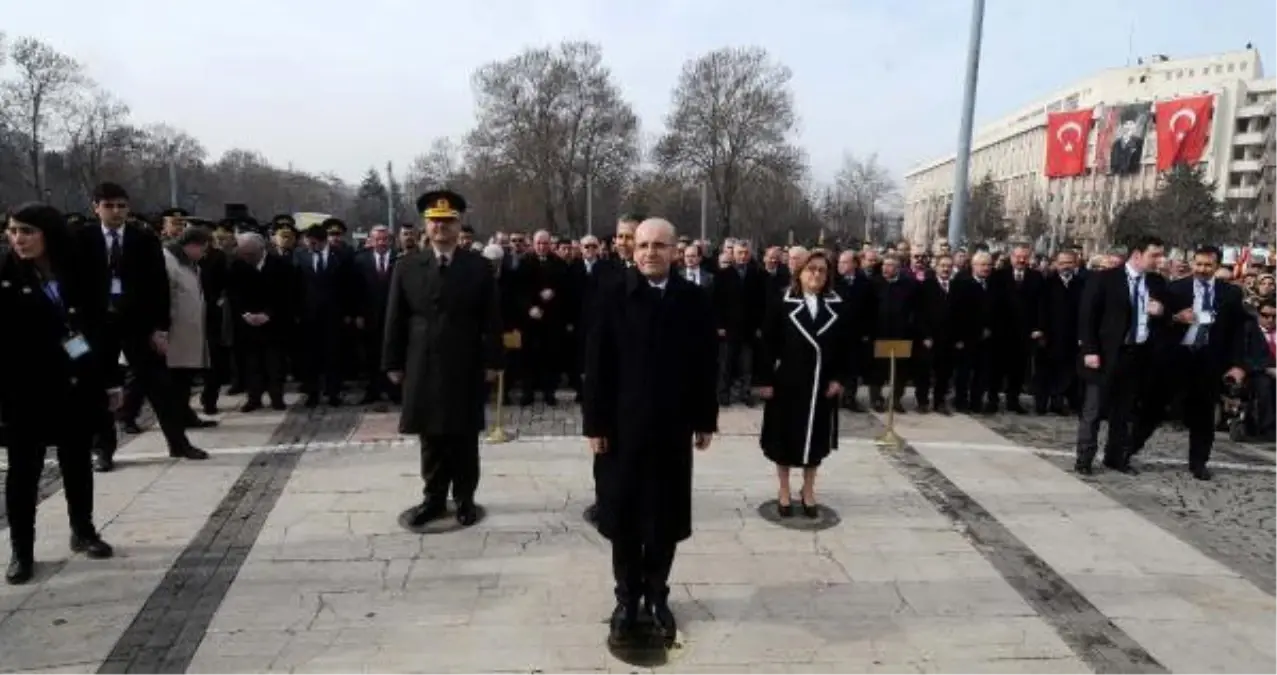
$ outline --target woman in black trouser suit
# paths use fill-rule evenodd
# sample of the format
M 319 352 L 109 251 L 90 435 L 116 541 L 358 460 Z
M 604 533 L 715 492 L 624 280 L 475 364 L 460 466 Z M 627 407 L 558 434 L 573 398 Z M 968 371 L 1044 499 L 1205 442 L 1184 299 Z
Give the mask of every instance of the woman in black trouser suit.
M 93 523 L 93 481 L 91 446 L 97 423 L 109 407 L 119 404 L 120 373 L 117 364 L 99 356 L 100 335 L 107 309 L 107 288 L 96 288 L 78 275 L 69 234 L 61 214 L 50 206 L 35 203 L 22 206 L 6 215 L 6 232 L 11 251 L 0 257 L 0 315 L 5 321 L 0 333 L 0 357 L 6 360 L 0 384 L 0 416 L 6 428 L 8 470 L 4 492 L 13 554 L 6 571 L 6 581 L 15 585 L 33 578 L 35 521 L 39 484 L 47 448 L 55 445 L 71 524 L 70 548 L 95 559 L 113 556 L 112 548 L 101 539 Z

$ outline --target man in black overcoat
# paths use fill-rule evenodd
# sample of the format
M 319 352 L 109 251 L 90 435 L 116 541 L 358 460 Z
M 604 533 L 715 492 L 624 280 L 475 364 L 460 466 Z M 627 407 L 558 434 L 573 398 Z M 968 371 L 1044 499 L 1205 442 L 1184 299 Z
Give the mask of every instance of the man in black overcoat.
M 494 381 L 501 366 L 502 340 L 499 295 L 490 263 L 477 253 L 457 246 L 465 200 L 449 190 L 422 194 L 416 205 L 424 218 L 429 245 L 418 254 L 404 258 L 393 269 L 387 303 L 382 365 L 392 383 L 403 385 L 400 433 L 419 435 L 424 501 L 410 515 L 411 526 L 418 527 L 447 514 L 447 495 L 451 487 L 458 523 L 469 527 L 479 519 L 474 499 L 479 479 L 478 434 L 484 429 L 485 381 Z
M 693 446 L 707 450 L 717 423 L 716 329 L 708 295 L 684 279 L 668 273 L 676 251 L 674 227 L 666 220 L 645 220 L 635 232 L 635 268 L 626 271 L 623 281 L 603 288 L 594 321 L 589 322 L 585 362 L 584 432 L 596 457 L 597 513 L 599 532 L 611 541 L 617 604 L 611 619 L 609 643 L 620 646 L 633 640 L 641 606 L 668 643 L 677 635 L 676 623 L 668 604 L 668 579 L 678 542 L 691 536 Z

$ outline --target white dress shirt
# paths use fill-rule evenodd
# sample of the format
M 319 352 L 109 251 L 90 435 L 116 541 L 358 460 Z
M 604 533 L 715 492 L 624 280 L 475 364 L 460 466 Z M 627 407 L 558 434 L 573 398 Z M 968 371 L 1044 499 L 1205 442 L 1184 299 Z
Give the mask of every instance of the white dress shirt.
M 1148 302 L 1148 292 L 1144 274 L 1133 269 L 1128 263 L 1125 267 L 1125 271 L 1128 277 L 1128 297 L 1132 287 L 1136 288 L 1137 305 L 1130 310 L 1136 312 L 1137 324 L 1137 331 L 1132 342 L 1136 344 L 1144 344 L 1149 336 L 1149 317 L 1147 312 Z
M 1208 330 L 1208 325 L 1213 322 L 1213 316 L 1207 318 L 1203 313 L 1210 311 L 1205 305 L 1204 300 L 1205 289 L 1209 288 L 1216 305 L 1218 301 L 1214 279 L 1205 281 L 1193 279 L 1193 310 L 1195 317 L 1195 321 L 1187 330 L 1181 344 L 1185 346 L 1196 346 L 1197 333 L 1201 330 Z M 1202 323 L 1205 318 L 1206 323 Z
M 819 311 L 819 303 L 817 294 L 805 292 L 804 295 L 804 302 L 812 319 L 817 318 Z

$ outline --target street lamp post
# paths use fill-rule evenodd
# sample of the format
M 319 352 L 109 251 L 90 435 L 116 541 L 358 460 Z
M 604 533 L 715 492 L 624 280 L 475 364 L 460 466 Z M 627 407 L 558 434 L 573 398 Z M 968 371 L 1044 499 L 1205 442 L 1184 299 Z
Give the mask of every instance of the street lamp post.
M 955 167 L 954 196 L 949 221 L 948 239 L 951 246 L 960 246 L 965 238 L 965 225 L 968 197 L 968 177 L 973 127 L 973 119 L 977 86 L 982 34 L 982 26 L 985 4 L 984 0 L 973 0 L 966 70 L 963 108 L 961 118 Z

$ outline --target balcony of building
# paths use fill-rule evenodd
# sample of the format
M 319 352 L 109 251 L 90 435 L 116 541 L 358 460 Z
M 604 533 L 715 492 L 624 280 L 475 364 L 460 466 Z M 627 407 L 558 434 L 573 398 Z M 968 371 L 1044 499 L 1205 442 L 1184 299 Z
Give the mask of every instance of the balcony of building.
M 1272 116 L 1277 108 L 1277 101 L 1269 100 L 1261 102 L 1248 104 L 1240 106 L 1237 110 L 1236 117 L 1240 119 L 1247 118 L 1259 118 Z
M 1247 131 L 1249 132 L 1237 133 L 1234 137 L 1234 146 L 1260 146 L 1264 144 L 1266 135 L 1263 131 Z
M 1231 172 L 1244 173 L 1257 173 L 1261 171 L 1263 167 L 1263 163 L 1261 159 L 1256 158 L 1250 159 L 1233 160 L 1229 167 Z
M 1259 185 L 1247 185 L 1245 186 L 1228 187 L 1225 192 L 1225 197 L 1230 200 L 1253 200 L 1258 198 L 1260 189 Z

